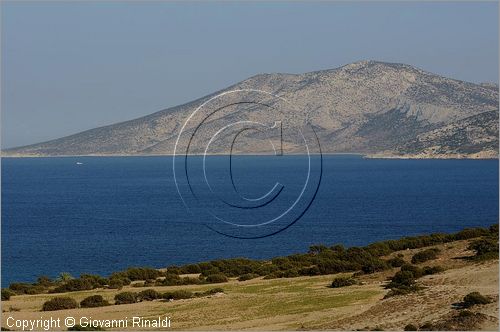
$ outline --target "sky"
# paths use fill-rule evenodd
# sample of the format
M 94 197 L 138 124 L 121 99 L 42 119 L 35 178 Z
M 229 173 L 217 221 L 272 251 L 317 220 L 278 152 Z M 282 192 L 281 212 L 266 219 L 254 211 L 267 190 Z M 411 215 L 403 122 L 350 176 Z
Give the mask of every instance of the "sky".
M 360 60 L 374 60 L 405 63 L 445 76 L 473 82 L 498 82 L 498 4 L 494 2 L 467 3 L 463 2 L 384 2 L 378 3 L 356 2 L 276 2 L 272 3 L 254 2 L 235 3 L 223 2 L 198 3 L 162 2 L 102 2 L 27 2 L 1 1 L 1 147 L 5 148 L 29 144 L 56 138 L 92 128 L 135 118 L 187 102 L 259 73 L 299 73 L 337 67 Z

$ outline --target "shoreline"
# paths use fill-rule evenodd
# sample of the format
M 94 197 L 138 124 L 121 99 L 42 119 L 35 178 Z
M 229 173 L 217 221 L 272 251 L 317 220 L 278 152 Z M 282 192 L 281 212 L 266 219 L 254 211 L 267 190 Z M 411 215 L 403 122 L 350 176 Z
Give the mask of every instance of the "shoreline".
M 499 155 L 492 155 L 478 153 L 476 154 L 457 154 L 443 155 L 409 154 L 403 155 L 376 153 L 344 152 L 329 152 L 320 154 L 324 156 L 358 156 L 364 159 L 386 159 L 409 160 L 428 160 L 432 159 L 437 160 L 499 160 Z M 117 157 L 173 157 L 175 154 L 92 154 L 70 155 L 4 155 L 0 154 L 0 158 L 26 158 L 67 158 L 90 157 L 100 157 L 98 158 Z M 237 153 L 232 156 L 277 156 L 273 154 L 243 153 Z M 307 154 L 299 153 L 289 153 L 282 156 L 307 156 Z M 229 154 L 224 153 L 216 154 L 208 154 L 205 156 L 229 156 Z M 188 157 L 197 157 L 204 156 L 204 154 L 189 154 Z M 310 155 L 314 156 L 319 155 L 318 153 L 311 153 Z

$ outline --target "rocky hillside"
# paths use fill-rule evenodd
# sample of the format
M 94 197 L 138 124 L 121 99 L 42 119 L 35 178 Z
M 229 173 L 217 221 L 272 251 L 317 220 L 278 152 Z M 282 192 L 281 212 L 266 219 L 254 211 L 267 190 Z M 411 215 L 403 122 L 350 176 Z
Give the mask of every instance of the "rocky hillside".
M 447 78 L 430 73 L 408 65 L 370 61 L 351 63 L 339 68 L 301 74 L 262 74 L 251 77 L 226 89 L 183 105 L 172 107 L 138 119 L 98 128 L 50 141 L 2 151 L 4 156 L 109 155 L 171 154 L 179 131 L 191 113 L 206 100 L 219 93 L 236 89 L 256 89 L 272 93 L 286 99 L 295 106 L 282 113 L 289 129 L 303 125 L 304 119 L 314 127 L 324 153 L 354 152 L 383 157 L 443 158 L 498 158 L 498 86 L 490 84 L 475 84 Z M 207 123 L 229 123 L 242 120 L 249 120 L 272 124 L 277 119 L 269 116 L 269 112 L 264 109 L 237 105 L 230 109 L 223 111 L 215 118 L 208 119 Z M 240 137 L 237 151 L 244 153 L 269 153 L 269 145 L 261 143 L 262 133 L 248 133 Z M 285 153 L 299 152 L 296 143 L 283 136 Z M 227 146 L 214 144 L 212 152 L 221 153 L 227 151 Z

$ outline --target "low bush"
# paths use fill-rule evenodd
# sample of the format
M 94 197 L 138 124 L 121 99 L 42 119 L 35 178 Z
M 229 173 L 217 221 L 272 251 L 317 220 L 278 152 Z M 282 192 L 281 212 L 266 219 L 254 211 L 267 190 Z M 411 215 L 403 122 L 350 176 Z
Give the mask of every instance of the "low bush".
M 492 259 L 498 259 L 499 255 L 498 241 L 498 237 L 494 238 L 486 238 L 474 241 L 469 245 L 468 249 L 475 251 L 475 259 L 483 260 Z
M 119 305 L 122 304 L 127 304 L 136 303 L 137 301 L 137 293 L 131 292 L 123 292 L 116 294 L 115 297 L 114 296 L 115 304 Z
M 357 283 L 357 282 L 354 278 L 350 277 L 336 277 L 332 282 L 331 287 L 334 288 L 338 288 L 353 285 Z
M 490 299 L 483 295 L 478 292 L 473 292 L 466 295 L 463 300 L 463 306 L 468 308 L 469 307 L 476 305 L 487 304 L 491 302 Z
M 148 267 L 131 267 L 124 271 L 113 273 L 110 278 L 128 279 L 132 281 L 142 280 L 153 279 L 163 276 L 163 274 L 161 271 Z
M 77 302 L 72 298 L 68 297 L 56 297 L 49 300 L 47 301 L 43 304 L 42 311 L 52 311 L 77 308 L 78 306 Z
M 46 289 L 45 287 L 39 285 L 35 285 L 27 283 L 11 283 L 9 287 L 10 290 L 19 295 L 26 294 L 30 295 L 43 293 L 47 290 Z
M 431 260 L 436 259 L 438 254 L 440 250 L 436 248 L 431 248 L 419 252 L 414 255 L 413 256 L 411 260 L 412 263 L 415 264 L 422 263 Z
M 191 291 L 183 290 L 178 290 L 176 291 L 163 293 L 161 297 L 167 300 L 171 300 L 188 299 L 193 297 L 193 293 Z
M 193 297 L 201 297 L 213 295 L 219 293 L 224 293 L 224 290 L 221 288 L 215 288 L 202 292 L 197 292 L 193 293 Z
M 5 289 L 1 289 L 1 299 L 2 301 L 6 301 L 10 300 L 11 296 L 17 295 L 16 294 L 16 293 L 9 289 L 3 288 Z
M 147 289 L 138 293 L 138 300 L 141 301 L 152 301 L 157 299 L 161 297 L 161 296 L 158 292 L 153 289 Z
M 209 283 L 223 283 L 228 281 L 228 279 L 225 275 L 221 273 L 216 273 L 218 274 L 211 274 L 206 277 L 206 282 Z
M 94 295 L 86 298 L 80 302 L 80 307 L 85 308 L 100 307 L 109 305 L 108 301 L 104 300 L 104 298 L 100 295 Z
M 406 263 L 404 259 L 400 257 L 395 257 L 388 260 L 387 259 L 387 264 L 391 267 L 400 267 Z
M 254 279 L 258 277 L 259 277 L 259 275 L 254 273 L 249 273 L 241 275 L 238 279 L 238 281 L 244 281 Z
M 91 280 L 85 279 L 72 279 L 70 280 L 69 280 L 65 283 L 57 287 L 50 292 L 55 293 L 60 293 L 78 291 L 87 290 L 91 290 L 95 288 L 95 286 L 92 282 Z
M 443 267 L 439 266 L 432 266 L 434 267 L 425 266 L 423 269 L 424 276 L 425 275 L 430 275 L 440 273 L 444 271 L 445 270 Z

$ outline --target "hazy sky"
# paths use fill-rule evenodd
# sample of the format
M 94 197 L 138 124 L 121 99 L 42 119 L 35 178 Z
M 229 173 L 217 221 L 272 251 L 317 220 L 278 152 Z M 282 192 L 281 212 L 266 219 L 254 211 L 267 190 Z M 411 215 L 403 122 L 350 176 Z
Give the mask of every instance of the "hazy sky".
M 370 59 L 411 64 L 426 70 L 454 78 L 475 82 L 498 81 L 498 6 L 495 2 L 471 3 L 403 3 L 399 2 L 365 3 L 320 2 L 316 3 L 249 3 L 99 2 L 59 2 L 39 3 L 2 1 L 2 101 L 2 147 L 11 147 L 56 138 L 83 130 L 134 118 L 189 101 L 259 73 L 268 72 L 298 73 L 336 67 L 355 61 Z

